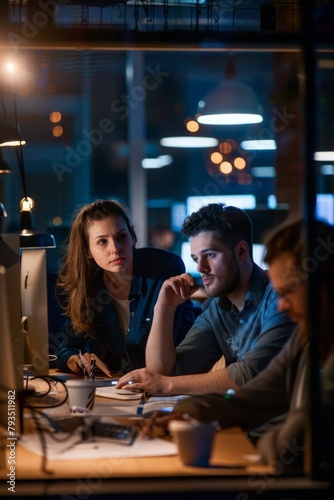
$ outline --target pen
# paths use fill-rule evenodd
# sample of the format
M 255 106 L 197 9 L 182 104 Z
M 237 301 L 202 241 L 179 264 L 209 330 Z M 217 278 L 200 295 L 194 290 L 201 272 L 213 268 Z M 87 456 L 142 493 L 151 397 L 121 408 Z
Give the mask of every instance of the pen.
M 81 350 L 79 350 L 79 357 L 81 364 L 81 365 L 83 372 L 84 377 L 86 380 L 86 374 L 87 374 L 85 365 Z
M 91 360 L 91 367 L 89 375 L 89 379 L 92 380 L 96 379 L 95 378 L 96 364 L 96 360 L 97 359 L 93 358 Z

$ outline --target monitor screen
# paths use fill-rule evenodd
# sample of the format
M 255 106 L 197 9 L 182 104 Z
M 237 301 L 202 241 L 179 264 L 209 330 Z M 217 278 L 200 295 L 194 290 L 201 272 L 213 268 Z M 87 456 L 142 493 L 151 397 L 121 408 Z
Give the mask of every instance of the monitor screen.
M 263 262 L 263 259 L 265 251 L 265 245 L 261 244 L 253 244 L 253 259 L 256 264 L 263 269 L 268 269 L 268 265 Z
M 47 285 L 46 268 L 46 251 L 43 249 L 21 249 L 21 287 L 22 319 L 25 341 L 25 357 L 24 361 L 28 368 L 40 375 L 49 375 L 49 350 L 48 317 Z
M 316 218 L 325 222 L 331 225 L 334 225 L 334 194 L 317 194 L 316 201 Z
M 0 361 L 0 423 L 9 433 L 14 432 L 13 436 L 22 432 L 22 416 L 23 368 L 23 340 L 21 331 L 20 316 L 20 271 L 19 236 L 14 234 L 12 235 L 6 235 L 2 234 L 0 237 L 0 326 L 1 338 Z
M 189 215 L 194 212 L 195 212 L 204 205 L 212 203 L 224 203 L 228 206 L 234 206 L 244 210 L 249 209 L 256 209 L 256 200 L 255 196 L 251 194 L 246 195 L 226 195 L 204 196 L 193 196 L 187 197 L 186 202 L 186 207 L 187 215 Z
M 188 242 L 183 242 L 181 245 L 181 257 L 185 265 L 186 271 L 195 277 L 199 277 L 201 275 L 200 274 L 197 270 L 197 265 L 193 260 L 191 257 L 190 242 L 186 241 Z

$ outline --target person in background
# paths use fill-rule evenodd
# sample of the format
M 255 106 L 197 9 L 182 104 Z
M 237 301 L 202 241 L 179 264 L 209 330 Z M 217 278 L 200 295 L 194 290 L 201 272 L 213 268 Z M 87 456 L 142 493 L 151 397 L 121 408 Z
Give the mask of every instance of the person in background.
M 98 200 L 92 203 L 79 208 L 75 214 L 67 242 L 67 248 L 56 282 L 57 295 L 69 320 L 64 327 L 63 340 L 57 353 L 57 367 L 62 371 L 69 371 L 79 374 L 83 373 L 82 360 L 90 372 L 91 359 L 95 359 L 97 368 L 110 377 L 112 371 L 129 370 L 145 366 L 145 350 L 147 338 L 152 325 L 154 306 L 161 287 L 166 279 L 185 271 L 183 261 L 174 253 L 154 248 L 136 248 L 137 237 L 124 205 L 114 200 Z M 184 337 L 194 320 L 192 301 L 188 300 L 177 308 L 172 329 L 173 342 L 177 345 Z
M 268 367 L 244 387 L 232 394 L 190 397 L 176 404 L 173 414 L 156 419 L 157 425 L 166 426 L 170 419 L 181 418 L 186 414 L 201 421 L 218 421 L 222 428 L 239 426 L 248 431 L 279 415 L 286 413 L 284 421 L 263 434 L 257 442 L 258 449 L 267 462 L 275 464 L 278 459 L 284 467 L 298 469 L 302 467 L 306 443 L 304 439 L 305 430 L 308 420 L 308 385 L 307 366 L 309 343 L 307 320 L 307 282 L 310 268 L 317 273 L 320 297 L 319 326 L 317 333 L 319 340 L 319 357 L 321 401 L 325 407 L 322 413 L 322 425 L 319 431 L 322 444 L 322 459 L 334 461 L 333 447 L 334 439 L 333 423 L 334 413 L 334 335 L 333 331 L 334 315 L 333 301 L 334 291 L 334 228 L 322 222 L 317 221 L 317 239 L 313 257 L 304 257 L 304 221 L 297 220 L 281 226 L 269 236 L 265 243 L 267 249 L 265 260 L 269 265 L 270 278 L 279 297 L 278 309 L 288 313 L 298 324 L 290 339 L 279 354 L 271 362 Z M 148 425 L 142 432 L 147 434 L 152 425 Z
M 175 348 L 173 341 L 173 324 L 177 308 L 189 299 L 197 288 L 191 275 L 185 274 L 167 279 L 161 289 L 155 306 L 153 322 L 146 349 L 146 368 L 123 376 L 118 383 L 117 388 L 142 389 L 153 395 L 205 394 L 210 392 L 223 393 L 229 389 L 234 390 L 248 382 L 263 369 L 285 344 L 295 326 L 286 314 L 277 310 L 278 297 L 271 285 L 266 272 L 254 263 L 252 256 L 252 223 L 247 213 L 236 207 L 213 203 L 202 207 L 186 219 L 183 225 L 183 233 L 190 238 L 191 253 L 203 280 L 204 287 L 209 298 L 206 302 L 204 310 L 196 319 L 182 343 Z M 224 366 L 219 363 L 223 356 Z M 212 369 L 218 363 L 219 369 Z

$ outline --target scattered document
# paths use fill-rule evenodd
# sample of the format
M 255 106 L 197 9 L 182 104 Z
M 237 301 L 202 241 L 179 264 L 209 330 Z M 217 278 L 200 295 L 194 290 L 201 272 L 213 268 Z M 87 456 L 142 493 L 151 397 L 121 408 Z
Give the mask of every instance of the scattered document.
M 104 440 L 99 440 L 98 436 L 87 440 L 83 440 L 80 432 L 76 432 L 69 435 L 58 433 L 55 436 L 48 433 L 44 434 L 45 446 L 41 441 L 38 433 L 27 434 L 23 435 L 20 440 L 20 445 L 34 453 L 45 456 L 51 460 L 77 460 L 90 458 L 90 460 L 106 458 L 145 457 L 158 456 L 169 456 L 177 454 L 177 448 L 174 443 L 160 438 L 148 439 L 137 437 L 132 445 L 128 446 Z
M 135 404 L 133 401 L 127 404 L 115 404 L 115 402 L 107 403 L 109 402 L 96 402 L 93 410 L 93 414 L 98 415 L 123 416 L 129 416 L 133 415 L 146 417 L 157 411 L 164 411 L 168 412 L 172 411 L 176 403 L 188 396 L 176 396 L 172 397 L 151 397 L 148 402 Z

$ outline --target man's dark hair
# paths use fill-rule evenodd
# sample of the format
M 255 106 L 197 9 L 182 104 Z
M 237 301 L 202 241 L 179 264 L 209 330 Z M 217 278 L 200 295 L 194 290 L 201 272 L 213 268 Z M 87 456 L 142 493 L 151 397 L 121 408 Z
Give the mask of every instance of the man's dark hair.
M 246 212 L 236 207 L 231 206 L 227 206 L 223 203 L 212 203 L 201 207 L 198 211 L 193 213 L 185 219 L 182 228 L 182 232 L 188 237 L 195 236 L 204 231 L 214 231 L 218 240 L 226 246 L 231 249 L 241 241 L 246 241 L 249 248 L 249 253 L 252 258 L 252 246 L 253 242 L 252 231 L 252 221 Z
M 288 221 L 280 225 L 267 235 L 264 242 L 266 249 L 264 257 L 264 262 L 270 265 L 277 257 L 284 253 L 291 253 L 294 257 L 296 267 L 300 267 L 302 263 L 303 253 L 303 247 L 305 239 L 304 228 L 305 223 L 302 219 L 292 221 Z
M 316 270 L 320 271 L 321 281 L 323 285 L 330 285 L 332 290 L 331 297 L 334 292 L 334 282 L 333 278 L 334 270 L 334 256 L 332 248 L 334 240 L 334 228 L 326 223 L 318 220 L 314 223 L 317 234 L 314 255 L 310 256 L 305 256 L 306 225 L 305 221 L 301 219 L 289 220 L 275 228 L 272 232 L 268 234 L 264 241 L 266 248 L 266 252 L 264 258 L 264 262 L 270 265 L 275 259 L 286 253 L 293 254 L 295 267 L 305 274 Z M 309 271 L 310 262 L 312 262 L 311 270 Z

